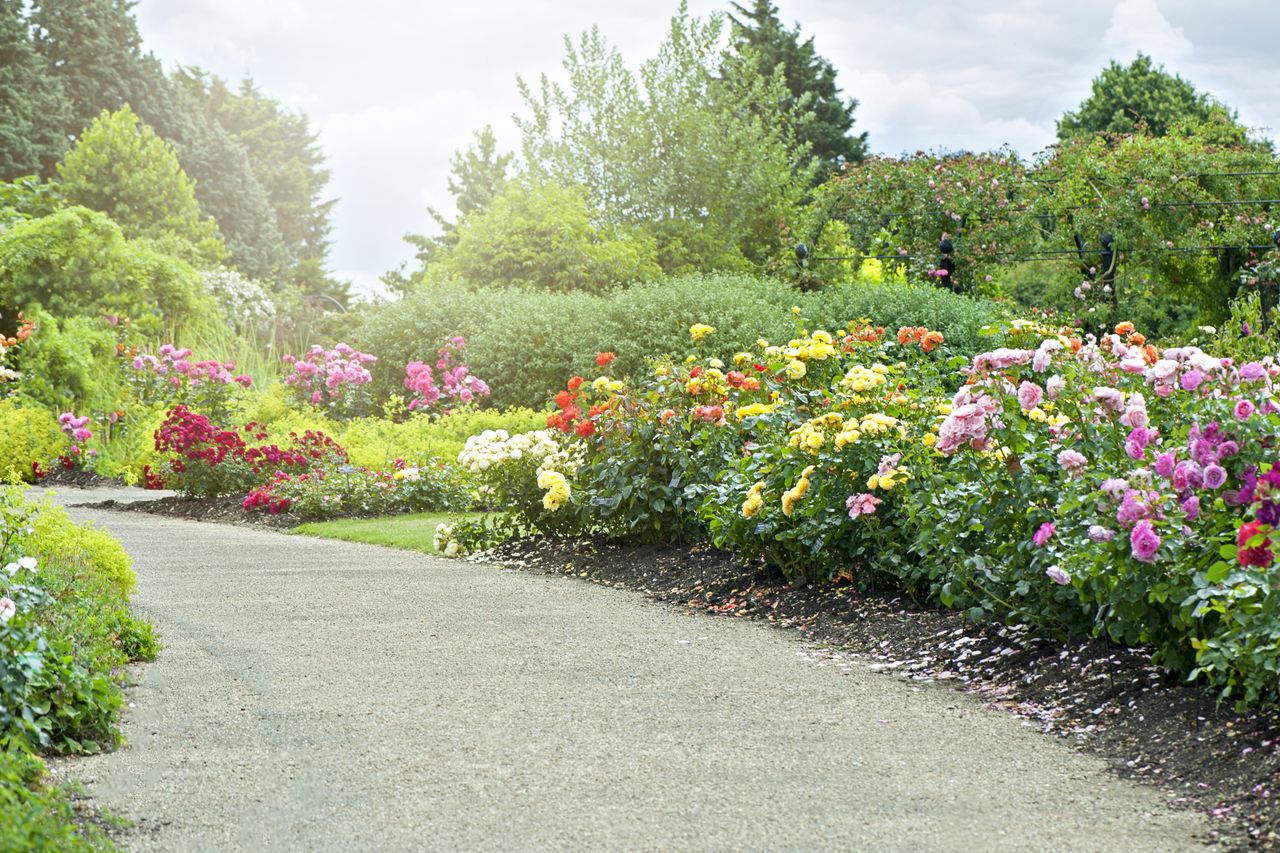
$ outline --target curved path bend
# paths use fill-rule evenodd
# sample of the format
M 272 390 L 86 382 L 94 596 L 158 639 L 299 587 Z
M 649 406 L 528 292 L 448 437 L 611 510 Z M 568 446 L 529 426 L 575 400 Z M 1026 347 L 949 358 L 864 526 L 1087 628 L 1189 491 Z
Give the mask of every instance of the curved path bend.
M 957 692 L 913 686 L 854 667 L 817 666 L 800 642 L 756 624 L 690 615 L 600 586 L 374 547 L 139 515 L 72 509 L 118 535 L 134 559 L 139 580 L 136 607 L 154 622 L 166 646 L 158 662 L 139 668 L 124 727 L 129 746 L 78 766 L 95 800 L 136 821 L 129 849 L 287 851 L 624 849 L 1161 851 L 1198 850 L 1206 828 L 1197 814 L 1168 809 L 1160 792 L 1121 781 L 1095 760 Z

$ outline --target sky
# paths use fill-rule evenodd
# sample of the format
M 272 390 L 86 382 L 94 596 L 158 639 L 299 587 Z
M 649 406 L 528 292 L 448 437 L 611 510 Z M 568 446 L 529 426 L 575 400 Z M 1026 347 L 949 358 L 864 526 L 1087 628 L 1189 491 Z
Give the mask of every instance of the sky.
M 364 292 L 378 292 L 378 277 L 413 257 L 402 235 L 435 231 L 428 205 L 452 217 L 453 205 L 446 184 L 451 154 L 470 145 L 473 132 L 489 123 L 506 151 L 519 147 L 512 115 L 523 111 L 515 80 L 558 75 L 564 40 L 596 25 L 633 68 L 656 52 L 678 0 L 439 2 L 433 0 L 146 0 L 134 9 L 145 44 L 166 66 L 195 65 L 233 81 L 252 75 L 262 91 L 309 117 L 333 173 L 327 196 L 336 198 L 330 268 Z M 816 50 L 833 64 L 844 95 L 858 99 L 854 131 L 867 131 L 871 151 L 890 155 L 928 149 L 985 150 L 1008 144 L 1028 158 L 1054 141 L 1056 120 L 1088 96 L 1092 79 L 1113 59 L 1128 64 L 1139 50 L 1236 109 L 1243 124 L 1280 139 L 1280 64 L 1274 47 L 1274 10 L 1260 0 L 1027 0 L 1023 2 L 775 0 L 781 20 L 814 37 Z M 690 13 L 699 17 L 729 9 L 728 1 L 689 0 Z

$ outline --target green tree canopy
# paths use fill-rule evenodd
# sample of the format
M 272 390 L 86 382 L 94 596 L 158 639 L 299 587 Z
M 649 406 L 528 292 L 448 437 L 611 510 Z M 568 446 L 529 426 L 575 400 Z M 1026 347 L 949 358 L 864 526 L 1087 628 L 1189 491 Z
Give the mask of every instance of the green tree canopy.
M 11 180 L 26 175 L 47 174 L 66 149 L 68 142 L 65 129 L 70 122 L 70 105 L 60 81 L 35 47 L 30 25 L 23 16 L 21 3 L 6 2 L 0 6 L 0 180 Z
M 131 317 L 146 331 L 155 333 L 181 325 L 203 306 L 199 275 L 185 262 L 156 250 L 152 244 L 127 239 L 121 227 L 102 213 L 83 207 L 68 207 L 45 217 L 18 222 L 0 236 L 0 313 L 40 306 L 59 317 L 117 314 Z
M 152 126 L 158 135 L 173 145 L 183 170 L 194 182 L 196 198 L 203 214 L 213 217 L 228 249 L 230 264 L 250 276 L 264 280 L 279 280 L 291 261 L 265 190 L 255 174 L 244 146 L 206 113 L 204 105 L 198 94 L 185 85 L 182 71 L 166 79 L 154 57 L 145 59 L 158 80 L 143 101 L 132 105 L 144 122 Z
M 657 55 L 632 72 L 596 28 L 583 34 L 576 45 L 565 37 L 567 85 L 552 83 L 544 74 L 536 89 L 519 80 L 528 115 L 518 117 L 525 170 L 534 178 L 584 189 L 593 217 L 607 224 L 641 226 L 655 238 L 663 270 L 747 267 L 762 262 L 776 246 L 779 222 L 788 218 L 810 185 L 815 169 L 794 131 L 803 121 L 787 107 L 791 97 L 779 75 L 766 78 L 751 69 L 723 78 L 725 18 L 715 14 L 705 21 L 690 17 L 683 2 Z
M 793 114 L 812 111 L 812 118 L 793 128 L 798 142 L 808 147 L 821 166 L 819 179 L 837 171 L 846 163 L 860 163 L 867 154 L 867 133 L 852 134 L 857 100 L 841 98 L 833 64 L 817 53 L 812 36 L 802 41 L 800 26 L 788 30 L 779 20 L 777 7 L 769 0 L 755 0 L 750 9 L 736 2 L 731 4 L 738 14 L 730 15 L 734 50 L 724 68 L 725 75 L 741 74 L 745 67 L 752 67 L 759 76 L 766 78 L 781 70 L 789 95 L 786 111 Z
M 213 220 L 202 215 L 196 199 L 194 185 L 182 170 L 172 146 L 161 139 L 126 106 L 113 113 L 104 111 L 83 133 L 57 168 L 63 196 L 71 205 L 81 205 L 106 214 L 123 229 L 125 236 L 159 241 L 187 260 L 213 265 L 223 258 L 226 253 Z
M 1113 61 L 1093 80 L 1091 93 L 1074 112 L 1066 112 L 1057 124 L 1058 139 L 1063 141 L 1102 132 L 1121 134 L 1133 133 L 1142 125 L 1154 136 L 1164 136 L 1175 123 L 1189 119 L 1208 121 L 1216 108 L 1225 109 L 1207 94 L 1198 92 L 1190 82 L 1155 65 L 1149 56 L 1139 53 L 1127 67 Z M 1234 124 L 1235 113 L 1229 113 Z M 1241 141 L 1245 131 L 1241 128 Z
M 220 77 L 185 68 L 175 76 L 188 88 L 198 93 L 209 118 L 223 128 L 246 150 L 254 174 L 265 190 L 285 244 L 292 259 L 323 259 L 329 246 L 330 218 L 335 200 L 322 198 L 332 173 L 325 167 L 325 156 L 306 116 L 286 109 L 278 101 L 263 94 L 249 78 L 244 79 L 237 90 L 233 90 Z
M 476 214 L 486 209 L 505 184 L 508 170 L 514 155 L 510 153 L 499 153 L 491 125 L 486 125 L 482 130 L 474 133 L 474 142 L 464 151 L 456 151 L 450 161 L 451 168 L 447 181 L 448 189 L 454 198 L 459 217 Z M 428 207 L 428 213 L 442 230 L 438 235 L 405 234 L 404 240 L 414 247 L 419 270 L 411 275 L 405 275 L 403 269 L 389 272 L 382 279 L 392 290 L 405 294 L 412 290 L 418 278 L 436 258 L 441 256 L 456 244 L 458 225 L 433 207 Z
M 140 36 L 132 12 L 133 0 L 34 0 L 29 19 L 34 28 L 36 46 L 62 85 L 70 102 L 70 123 L 61 130 L 67 135 L 74 136 L 91 123 L 103 109 L 115 110 L 127 103 L 142 101 L 159 82 L 144 63 Z
M 660 274 L 653 239 L 637 229 L 624 226 L 615 229 L 593 225 L 583 193 L 552 184 L 511 181 L 487 207 L 461 220 L 457 230 L 457 241 L 440 263 L 439 270 L 473 285 L 513 285 L 560 291 L 600 291 L 616 285 L 655 277 Z

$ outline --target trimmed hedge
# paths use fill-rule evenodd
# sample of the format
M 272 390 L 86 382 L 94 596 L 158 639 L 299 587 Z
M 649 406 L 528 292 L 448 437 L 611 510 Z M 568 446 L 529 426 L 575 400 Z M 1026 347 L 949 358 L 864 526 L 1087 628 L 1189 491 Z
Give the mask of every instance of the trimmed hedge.
M 857 283 L 804 294 L 778 280 L 726 273 L 684 276 L 621 289 L 600 296 L 539 292 L 510 288 L 469 289 L 457 284 L 441 284 L 379 309 L 367 317 L 355 335 L 354 346 L 380 356 L 373 372 L 375 400 L 402 391 L 403 371 L 409 360 L 431 360 L 443 339 L 457 334 L 467 338 L 466 363 L 494 389 L 488 406 L 544 408 L 549 397 L 573 374 L 593 376 L 601 372 L 593 360 L 603 350 L 618 354 L 608 373 L 622 377 L 639 371 L 651 357 L 687 351 L 691 318 L 716 327 L 716 333 L 708 342 L 715 355 L 726 359 L 739 349 L 749 349 L 759 337 L 782 342 L 795 336 L 798 321 L 833 330 L 856 318 L 867 317 L 879 326 L 924 325 L 944 332 L 952 351 L 969 356 L 980 349 L 979 329 L 1002 315 L 999 305 L 924 285 Z M 785 310 L 793 305 L 802 309 L 798 320 Z

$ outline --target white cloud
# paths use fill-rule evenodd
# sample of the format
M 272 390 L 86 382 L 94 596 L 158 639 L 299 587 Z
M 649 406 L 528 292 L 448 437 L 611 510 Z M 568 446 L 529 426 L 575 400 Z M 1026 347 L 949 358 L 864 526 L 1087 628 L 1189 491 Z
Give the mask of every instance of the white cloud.
M 1190 57 L 1194 51 L 1194 46 L 1181 27 L 1174 27 L 1161 11 L 1157 0 L 1121 0 L 1113 10 L 1109 26 L 1103 40 L 1122 63 L 1140 51 L 1152 56 L 1159 61 L 1175 63 Z
M 451 152 L 468 145 L 473 131 L 492 123 L 502 148 L 511 149 L 519 142 L 509 117 L 521 108 L 514 77 L 559 71 L 564 33 L 576 34 L 596 23 L 632 67 L 653 53 L 678 2 L 561 0 L 554 3 L 364 0 L 357 11 L 347 0 L 144 0 L 135 8 L 146 47 L 168 64 L 196 64 L 234 81 L 249 72 L 264 92 L 311 116 L 334 176 L 327 195 L 337 197 L 332 265 L 363 288 L 413 254 L 400 235 L 433 230 L 425 208 L 453 209 L 446 183 Z M 1265 71 L 1273 50 L 1266 27 L 1241 28 L 1234 20 L 1258 21 L 1252 0 L 1206 4 L 1198 0 L 1022 0 L 965 7 L 931 0 L 895 4 L 858 0 L 775 0 L 788 27 L 797 22 L 835 67 L 844 95 L 858 99 L 855 130 L 868 130 L 871 149 L 888 154 L 932 148 L 984 150 L 1008 143 L 1027 157 L 1054 139 L 1054 121 L 1088 94 L 1090 80 L 1112 59 L 1127 63 L 1140 49 L 1238 109 L 1243 120 L 1263 122 L 1280 113 L 1280 94 Z M 690 0 L 693 15 L 729 9 L 726 0 Z

